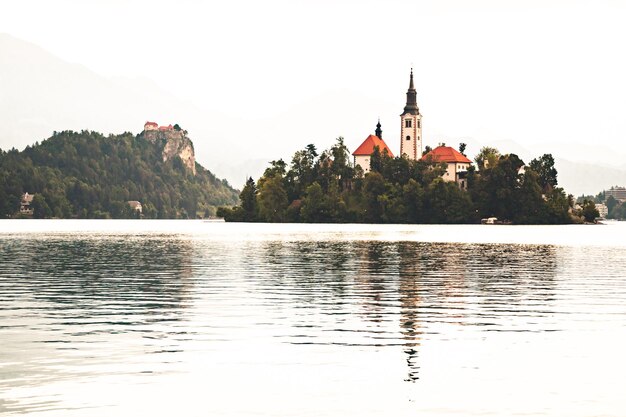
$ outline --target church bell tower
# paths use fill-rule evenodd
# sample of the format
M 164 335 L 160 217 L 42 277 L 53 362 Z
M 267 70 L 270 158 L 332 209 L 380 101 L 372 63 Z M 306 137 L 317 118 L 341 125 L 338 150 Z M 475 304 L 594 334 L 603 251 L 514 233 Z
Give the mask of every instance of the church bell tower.
M 422 158 L 422 129 L 421 122 L 422 116 L 419 111 L 416 101 L 416 92 L 413 79 L 413 72 L 411 68 L 410 79 L 410 83 L 409 88 L 406 94 L 407 98 L 406 104 L 401 115 L 401 133 L 400 154 L 405 155 L 409 159 L 416 160 Z

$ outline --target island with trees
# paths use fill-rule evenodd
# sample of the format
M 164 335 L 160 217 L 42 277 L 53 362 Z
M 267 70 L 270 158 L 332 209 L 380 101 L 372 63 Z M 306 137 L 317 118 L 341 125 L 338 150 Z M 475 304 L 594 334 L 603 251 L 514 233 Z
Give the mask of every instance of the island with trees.
M 558 186 L 553 156 L 547 154 L 534 159 L 527 165 L 515 154 L 501 154 L 494 148 L 484 147 L 475 158 L 476 166 L 470 166 L 467 172 L 467 189 L 461 189 L 456 182 L 443 181 L 446 165 L 429 159 L 411 160 L 405 157 L 392 157 L 376 148 L 371 156 L 370 171 L 365 173 L 360 166 L 351 164 L 349 152 L 341 137 L 331 148 L 320 153 L 313 144 L 294 153 L 290 165 L 280 159 L 273 161 L 257 181 L 249 177 L 240 194 L 240 204 L 234 207 L 222 206 L 216 213 L 227 221 L 250 222 L 400 223 L 479 223 L 482 218 L 492 217 L 515 224 L 562 224 L 584 222 L 582 212 L 574 210 L 574 199 Z

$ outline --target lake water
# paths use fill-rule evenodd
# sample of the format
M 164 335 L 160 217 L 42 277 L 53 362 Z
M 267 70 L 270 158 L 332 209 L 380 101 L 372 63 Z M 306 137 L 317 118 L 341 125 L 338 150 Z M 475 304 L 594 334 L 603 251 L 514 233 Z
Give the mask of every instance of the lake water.
M 412 416 L 416 415 L 449 416 L 626 416 L 626 222 L 597 226 L 435 226 L 226 224 L 197 221 L 24 221 L 0 220 L 0 414 L 46 416 L 242 416 Z

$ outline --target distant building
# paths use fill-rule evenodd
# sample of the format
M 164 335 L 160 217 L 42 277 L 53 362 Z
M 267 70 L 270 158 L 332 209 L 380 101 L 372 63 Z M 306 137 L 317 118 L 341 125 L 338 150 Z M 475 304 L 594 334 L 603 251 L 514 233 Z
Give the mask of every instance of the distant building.
M 608 215 L 608 207 L 604 204 L 600 203 L 596 203 L 595 206 L 599 213 L 599 216 L 603 218 L 606 218 Z
M 144 124 L 144 131 L 157 130 L 158 130 L 159 127 L 157 123 L 148 121 Z
M 382 138 L 382 133 L 380 121 L 379 120 L 375 131 L 375 135 L 369 135 L 357 149 L 353 152 L 354 160 L 354 165 L 360 165 L 365 173 L 369 172 L 371 168 L 371 156 L 374 151 L 374 149 L 377 145 L 382 155 L 386 149 L 389 156 L 393 157 L 392 152 Z
M 608 198 L 609 196 L 613 196 L 613 198 L 617 200 L 622 202 L 626 201 L 626 188 L 624 187 L 611 187 L 611 189 L 607 190 L 605 190 L 605 198 Z
M 439 146 L 422 157 L 421 160 L 431 160 L 435 162 L 442 162 L 447 164 L 447 170 L 441 177 L 446 181 L 453 181 L 458 183 L 461 189 L 467 189 L 467 171 L 472 163 L 468 158 L 453 148 L 445 146 Z
M 24 193 L 21 199 L 20 206 L 20 214 L 27 215 L 31 215 L 31 217 L 34 213 L 34 210 L 32 206 L 32 202 L 33 200 L 34 194 L 30 194 L 27 192 L 25 193 Z
M 151 122 L 149 121 L 144 124 L 144 131 L 173 131 L 174 129 L 173 125 L 171 123 L 167 126 L 160 126 L 155 122 Z
M 142 214 L 142 206 L 140 202 L 138 201 L 129 201 L 127 202 L 132 210 L 137 212 L 140 214 Z

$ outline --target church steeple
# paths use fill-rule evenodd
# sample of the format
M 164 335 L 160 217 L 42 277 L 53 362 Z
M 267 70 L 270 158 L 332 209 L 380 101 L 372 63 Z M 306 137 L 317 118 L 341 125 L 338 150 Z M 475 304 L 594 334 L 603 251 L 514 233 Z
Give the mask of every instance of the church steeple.
M 411 67 L 409 90 L 408 88 L 407 94 L 406 105 L 403 112 L 401 118 L 400 155 L 405 156 L 409 159 L 414 160 L 421 158 L 422 154 L 422 126 L 421 122 L 422 116 L 419 111 L 416 100 L 416 92 L 413 77 L 413 71 Z
M 414 86 L 413 75 L 413 71 L 411 67 L 410 79 L 410 83 L 409 88 L 406 94 L 407 95 L 407 99 L 403 114 L 407 114 L 408 113 L 414 115 L 419 115 L 419 109 L 417 105 L 416 98 L 416 91 Z
M 376 126 L 375 135 L 376 136 L 381 139 L 382 139 L 382 131 L 380 122 L 380 118 Z

